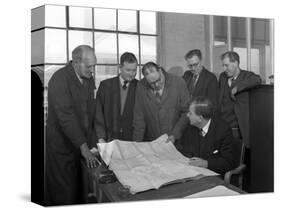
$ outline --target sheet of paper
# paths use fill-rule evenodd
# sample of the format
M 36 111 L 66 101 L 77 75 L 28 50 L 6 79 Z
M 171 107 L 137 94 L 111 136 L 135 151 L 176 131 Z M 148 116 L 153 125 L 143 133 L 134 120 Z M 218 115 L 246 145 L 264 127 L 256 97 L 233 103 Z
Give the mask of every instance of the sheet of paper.
M 209 176 L 212 175 L 217 175 L 217 173 L 211 171 L 203 168 L 194 167 L 189 165 L 189 158 L 183 156 L 175 147 L 171 142 L 165 142 L 168 137 L 166 134 L 161 136 L 157 139 L 151 142 L 138 142 L 114 140 L 108 143 L 99 143 L 98 148 L 101 156 L 104 161 L 109 167 L 109 169 L 113 170 L 120 183 L 129 188 L 131 193 L 135 193 L 151 189 L 156 189 L 163 185 L 173 181 L 196 177 L 196 176 L 201 175 Z
M 213 188 L 196 193 L 185 197 L 186 198 L 190 198 L 207 197 L 224 196 L 228 196 L 239 195 L 239 193 L 230 189 L 227 188 L 227 187 L 220 185 Z

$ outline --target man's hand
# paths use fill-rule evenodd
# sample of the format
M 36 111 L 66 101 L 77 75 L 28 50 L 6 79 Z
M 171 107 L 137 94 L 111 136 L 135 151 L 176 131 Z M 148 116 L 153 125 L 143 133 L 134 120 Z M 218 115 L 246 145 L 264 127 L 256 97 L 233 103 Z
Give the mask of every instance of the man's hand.
M 170 135 L 166 141 L 166 143 L 171 142 L 174 144 L 175 142 L 175 138 L 172 134 L 171 137 Z
M 235 102 L 236 100 L 235 94 L 237 93 L 237 86 L 236 86 L 232 88 L 231 91 L 231 97 Z
M 88 168 L 92 168 L 97 167 L 97 166 L 99 163 L 98 159 L 95 156 L 89 149 L 86 143 L 84 143 L 80 146 L 80 150 L 83 157 L 85 158 L 86 162 Z
M 206 160 L 204 160 L 200 158 L 196 157 L 193 157 L 190 159 L 190 163 L 188 164 L 195 166 L 206 168 L 208 167 L 208 161 Z
M 106 141 L 102 138 L 101 138 L 97 140 L 99 141 L 97 142 L 102 143 L 106 143 Z

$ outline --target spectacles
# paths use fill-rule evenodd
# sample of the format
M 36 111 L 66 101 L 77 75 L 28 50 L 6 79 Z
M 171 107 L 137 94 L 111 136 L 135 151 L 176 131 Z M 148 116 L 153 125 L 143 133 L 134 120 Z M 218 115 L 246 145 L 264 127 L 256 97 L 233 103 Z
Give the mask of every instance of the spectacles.
M 195 68 L 197 68 L 199 65 L 199 61 L 198 63 L 190 64 L 188 64 L 188 66 L 190 69 Z

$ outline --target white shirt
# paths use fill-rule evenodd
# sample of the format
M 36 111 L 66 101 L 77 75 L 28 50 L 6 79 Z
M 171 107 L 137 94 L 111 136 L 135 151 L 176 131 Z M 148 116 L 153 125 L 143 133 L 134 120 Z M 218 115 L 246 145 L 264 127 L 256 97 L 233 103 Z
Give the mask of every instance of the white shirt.
M 201 129 L 202 131 L 202 136 L 204 137 L 208 132 L 211 121 L 211 119 L 210 119 L 205 126 Z
M 124 80 L 125 81 L 122 77 L 123 76 L 119 75 L 119 79 L 121 84 L 121 88 L 124 84 Z M 131 82 L 127 81 L 127 89 L 128 87 L 130 83 Z

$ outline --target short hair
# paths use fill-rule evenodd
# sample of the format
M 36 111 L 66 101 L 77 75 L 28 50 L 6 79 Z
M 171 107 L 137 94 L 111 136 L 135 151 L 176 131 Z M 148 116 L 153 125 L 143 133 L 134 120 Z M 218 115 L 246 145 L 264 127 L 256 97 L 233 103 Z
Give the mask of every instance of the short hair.
M 185 60 L 192 58 L 193 56 L 197 56 L 201 61 L 202 57 L 202 54 L 200 50 L 198 49 L 195 49 L 191 50 L 185 54 L 184 59 L 185 57 Z
M 239 65 L 240 61 L 240 59 L 238 53 L 237 53 L 233 51 L 228 51 L 224 53 L 221 55 L 221 60 L 226 59 L 224 58 L 229 58 L 230 61 L 233 62 L 237 61 Z
M 149 72 L 145 70 L 152 70 L 150 69 L 155 68 L 158 72 L 160 69 L 160 68 L 156 63 L 152 62 L 147 62 L 142 68 L 142 73 L 145 77 L 148 73 Z
M 204 119 L 210 119 L 214 114 L 214 108 L 212 103 L 211 100 L 207 98 L 202 96 L 198 96 L 193 99 L 192 100 L 190 104 L 194 104 L 195 113 L 199 116 L 201 115 Z
M 94 50 L 91 46 L 85 45 L 80 45 L 76 47 L 72 52 L 72 60 L 75 62 L 81 61 L 83 56 L 83 53 L 86 51 L 92 51 L 94 54 Z
M 122 54 L 120 58 L 120 64 L 123 65 L 124 65 L 124 62 L 133 63 L 137 63 L 137 59 L 135 55 L 133 53 L 129 52 L 126 52 Z

